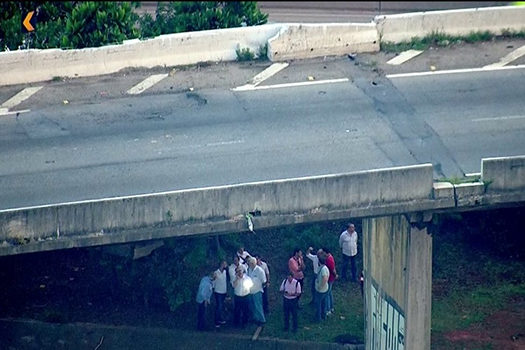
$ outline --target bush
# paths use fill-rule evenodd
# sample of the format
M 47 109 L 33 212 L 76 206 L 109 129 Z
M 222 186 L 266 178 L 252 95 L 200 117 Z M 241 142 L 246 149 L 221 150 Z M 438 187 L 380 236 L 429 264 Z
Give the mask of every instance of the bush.
M 138 5 L 128 2 L 79 2 L 73 9 L 70 15 L 65 21 L 65 27 L 61 41 L 61 47 L 66 48 L 75 48 L 94 47 L 116 43 L 122 43 L 125 39 L 137 38 L 139 34 L 135 26 L 139 16 L 132 9 Z
M 66 48 L 70 49 L 100 46 L 110 44 L 121 43 L 127 39 L 156 37 L 161 34 L 256 25 L 266 23 L 268 15 L 260 12 L 255 2 L 161 2 L 158 6 L 155 20 L 149 13 L 139 17 L 134 10 L 140 6 L 140 2 L 102 2 L 52 1 L 48 2 L 34 1 L 26 2 L 0 2 L 0 50 L 15 50 L 21 48 Z M 37 26 L 34 32 L 27 35 L 21 33 L 20 26 L 22 19 L 29 11 L 35 11 Z M 32 42 L 25 42 L 26 38 Z
M 255 57 L 254 53 L 248 48 L 241 48 L 243 49 L 237 48 L 236 50 L 237 60 L 241 62 L 244 61 L 250 61 L 254 59 Z
M 155 30 L 160 32 L 160 34 L 174 33 L 236 27 L 257 25 L 266 23 L 268 15 L 261 12 L 257 7 L 256 2 L 205 2 L 196 1 L 192 2 L 169 2 L 159 3 L 156 13 Z

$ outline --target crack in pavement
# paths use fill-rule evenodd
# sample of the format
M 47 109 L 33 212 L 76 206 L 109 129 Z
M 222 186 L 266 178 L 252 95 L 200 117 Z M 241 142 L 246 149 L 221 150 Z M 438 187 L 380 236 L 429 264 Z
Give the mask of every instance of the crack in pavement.
M 450 151 L 444 144 L 440 137 L 436 132 L 424 119 L 417 116 L 416 112 L 399 90 L 385 77 L 377 72 L 371 81 L 369 73 L 357 68 L 354 74 L 354 84 L 371 100 L 378 117 L 389 125 L 393 131 L 397 135 L 408 151 L 418 163 L 425 163 L 429 162 L 433 164 L 435 175 L 439 177 L 464 176 L 464 172 L 455 159 Z

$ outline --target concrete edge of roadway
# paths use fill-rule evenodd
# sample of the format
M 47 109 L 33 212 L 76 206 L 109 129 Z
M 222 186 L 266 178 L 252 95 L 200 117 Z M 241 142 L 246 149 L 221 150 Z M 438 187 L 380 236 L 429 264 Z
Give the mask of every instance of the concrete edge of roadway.
M 515 6 L 499 6 L 494 7 L 439 11 L 418 12 L 414 13 L 378 16 L 370 23 L 335 23 L 313 24 L 288 23 L 170 34 L 144 40 L 126 40 L 123 44 L 100 47 L 69 50 L 55 49 L 35 49 L 0 52 L 0 86 L 46 81 L 58 77 L 85 77 L 114 73 L 126 68 L 145 68 L 187 65 L 213 61 L 233 61 L 237 60 L 236 49 L 247 48 L 257 54 L 262 46 L 268 45 L 267 56 L 273 61 L 343 55 L 348 53 L 371 52 L 379 51 L 381 42 L 400 42 L 427 35 L 433 32 L 439 32 L 452 35 L 466 35 L 473 31 L 489 31 L 496 34 L 509 30 L 517 31 L 525 30 L 525 7 Z
M 144 241 L 179 236 L 243 232 L 288 225 L 354 218 L 361 218 L 413 213 L 459 211 L 483 209 L 518 205 L 525 203 L 525 156 L 482 158 L 480 177 L 473 182 L 459 184 L 433 181 L 433 164 L 426 164 L 338 174 L 185 190 L 32 207 L 0 210 L 0 256 L 50 250 Z
M 251 335 L 244 335 L 215 332 L 200 332 L 197 338 L 194 332 L 171 328 L 120 326 L 76 322 L 63 324 L 59 323 L 52 323 L 34 320 L 13 318 L 1 318 L 0 323 L 0 333 L 8 336 L 0 338 L 0 347 L 5 349 L 16 348 L 27 348 L 37 344 L 49 349 L 53 348 L 96 349 L 99 343 L 103 349 L 127 349 L 170 348 L 177 349 L 182 344 L 192 344 L 191 349 L 217 349 L 232 348 L 232 344 L 236 344 L 234 348 L 267 349 L 287 349 L 292 348 L 313 350 L 324 349 L 333 349 L 360 350 L 364 349 L 364 344 L 319 343 L 308 341 L 301 341 L 273 338 L 262 335 L 254 342 Z

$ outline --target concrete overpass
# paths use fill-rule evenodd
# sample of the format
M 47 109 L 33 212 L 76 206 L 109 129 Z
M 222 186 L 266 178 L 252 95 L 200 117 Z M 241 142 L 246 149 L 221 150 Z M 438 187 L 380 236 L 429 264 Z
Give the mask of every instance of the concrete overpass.
M 480 173 L 464 183 L 438 182 L 433 180 L 433 165 L 427 164 L 350 173 L 185 190 L 161 193 L 4 210 L 0 211 L 0 256 L 69 248 L 144 241 L 176 236 L 241 232 L 293 224 L 352 218 L 363 218 L 363 262 L 365 277 L 366 349 L 381 349 L 396 343 L 392 348 L 407 349 L 430 349 L 430 329 L 432 266 L 432 237 L 426 232 L 433 213 L 485 209 L 525 204 L 525 156 L 511 157 L 482 159 Z

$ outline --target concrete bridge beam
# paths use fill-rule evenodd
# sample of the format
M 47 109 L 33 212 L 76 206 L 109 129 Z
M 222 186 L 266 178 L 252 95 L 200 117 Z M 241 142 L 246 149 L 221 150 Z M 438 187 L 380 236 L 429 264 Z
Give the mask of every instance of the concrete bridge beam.
M 387 349 L 430 349 L 431 301 L 432 275 L 432 238 L 427 231 L 427 225 L 431 218 L 431 214 L 420 213 L 409 215 L 400 215 L 363 219 L 363 262 L 365 281 L 365 300 L 366 350 Z

